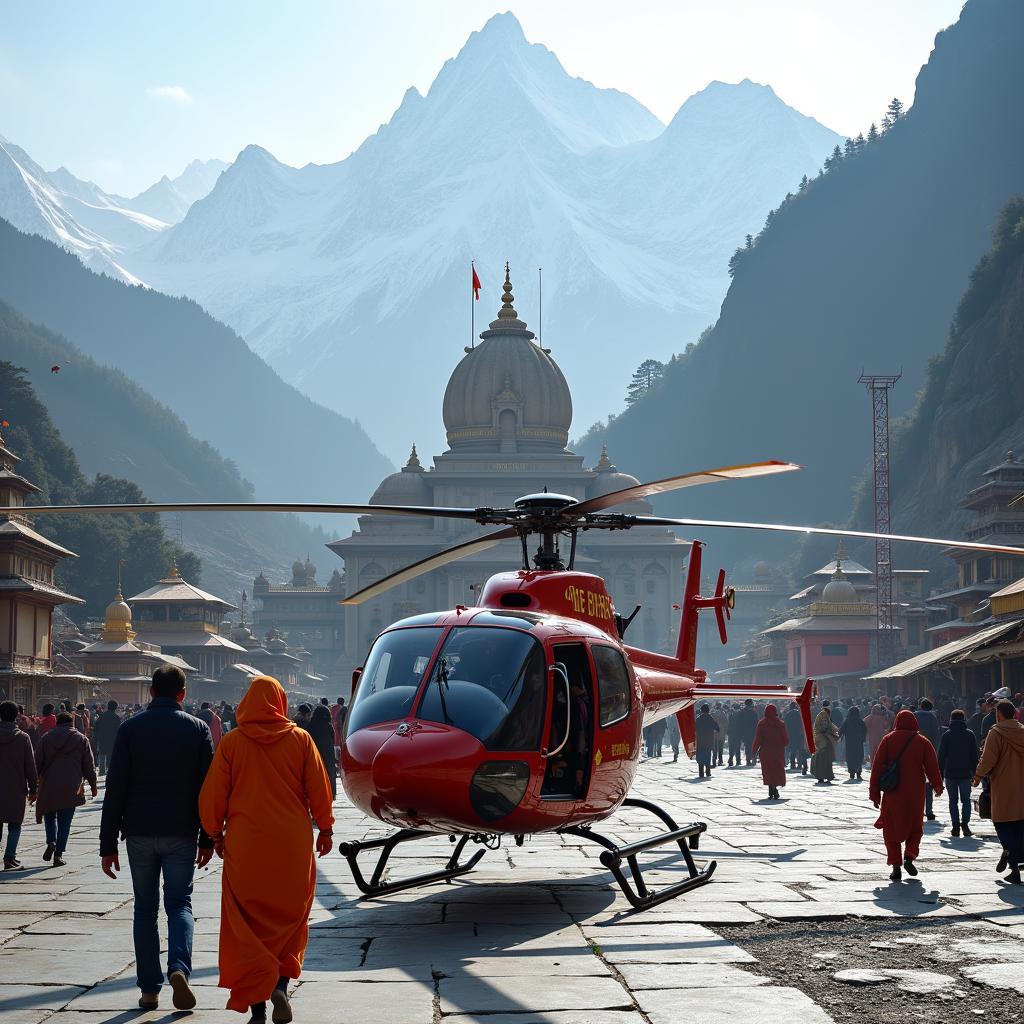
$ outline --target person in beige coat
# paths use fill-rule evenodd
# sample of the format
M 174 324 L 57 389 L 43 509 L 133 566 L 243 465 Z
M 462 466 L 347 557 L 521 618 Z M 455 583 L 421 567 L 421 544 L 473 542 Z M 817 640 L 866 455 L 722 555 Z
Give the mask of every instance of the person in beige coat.
M 979 785 L 982 778 L 989 776 L 991 789 L 992 820 L 1007 857 L 1010 873 L 1004 880 L 1013 884 L 1021 884 L 1021 867 L 1024 862 L 1024 725 L 1015 719 L 1016 709 L 1010 700 L 1003 699 L 996 704 L 996 722 L 988 732 L 973 782 L 974 787 Z

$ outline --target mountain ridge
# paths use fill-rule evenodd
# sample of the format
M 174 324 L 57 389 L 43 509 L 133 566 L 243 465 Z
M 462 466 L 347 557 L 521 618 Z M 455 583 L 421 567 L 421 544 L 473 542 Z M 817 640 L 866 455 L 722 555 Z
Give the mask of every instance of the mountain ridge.
M 570 77 L 548 48 L 528 41 L 511 15 L 492 19 L 443 66 L 425 96 L 410 88 L 392 117 L 341 163 L 290 168 L 259 147 L 248 147 L 180 223 L 131 256 L 132 273 L 167 292 L 191 296 L 236 330 L 287 379 L 322 403 L 351 411 L 394 456 L 405 453 L 410 439 L 372 391 L 345 389 L 344 381 L 372 376 L 375 365 L 388 365 L 388 397 L 402 405 L 443 389 L 450 368 L 444 353 L 458 353 L 468 326 L 468 263 L 475 258 L 490 302 L 499 301 L 500 267 L 511 261 L 520 311 L 536 326 L 536 266 L 544 266 L 545 313 L 584 426 L 617 402 L 636 355 L 619 341 L 624 332 L 645 336 L 646 355 L 668 357 L 712 320 L 726 286 L 728 253 L 804 173 L 812 173 L 840 138 L 755 84 L 712 87 L 703 102 L 721 113 L 686 135 L 687 114 L 667 127 L 626 94 Z M 429 450 L 444 444 L 440 418 L 424 427 L 421 444 Z M 745 111 L 768 98 L 772 117 Z M 745 113 L 730 122 L 731 104 Z
M 989 230 L 1006 198 L 1024 187 L 1024 142 L 1000 114 L 1007 96 L 1022 93 L 1024 76 L 1014 45 L 1024 32 L 1024 7 L 1006 0 L 969 0 L 957 24 L 938 34 L 934 50 L 919 75 L 914 105 L 881 137 L 840 162 L 777 210 L 751 250 L 743 250 L 717 323 L 700 344 L 668 367 L 663 383 L 602 430 L 586 438 L 582 451 L 593 457 L 604 440 L 616 459 L 642 478 L 771 456 L 804 463 L 805 472 L 749 488 L 664 498 L 663 510 L 694 517 L 802 522 L 843 521 L 849 517 L 854 488 L 870 457 L 870 408 L 859 373 L 905 372 L 892 397 L 895 416 L 912 405 L 929 359 L 943 337 L 971 269 L 988 246 Z M 785 543 L 718 533 L 713 539 L 726 558 L 753 560 L 783 551 Z M 756 514 L 737 515 L 734 501 L 742 495 L 757 506 Z

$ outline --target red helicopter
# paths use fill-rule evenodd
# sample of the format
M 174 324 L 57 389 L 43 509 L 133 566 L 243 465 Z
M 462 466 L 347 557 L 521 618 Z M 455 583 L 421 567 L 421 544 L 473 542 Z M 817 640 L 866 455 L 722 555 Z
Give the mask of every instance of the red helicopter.
M 793 463 L 769 461 L 684 475 L 628 488 L 586 500 L 545 492 L 523 496 L 510 508 L 305 504 L 158 504 L 31 507 L 30 514 L 252 510 L 457 518 L 504 528 L 430 556 L 345 598 L 342 604 L 358 604 L 433 569 L 514 538 L 521 541 L 523 564 L 518 571 L 498 573 L 485 584 L 478 606 L 413 616 L 396 622 L 376 637 L 362 668 L 353 673 L 353 693 L 342 749 L 343 783 L 349 797 L 362 811 L 399 830 L 384 838 L 339 844 L 361 893 L 373 897 L 464 875 L 507 835 L 518 844 L 537 833 L 569 834 L 601 845 L 601 859 L 634 909 L 647 909 L 710 881 L 717 864 L 712 860 L 699 870 L 691 852 L 708 826 L 701 821 L 680 826 L 661 806 L 628 796 L 640 760 L 642 727 L 675 714 L 688 755 L 695 754 L 695 705 L 698 700 L 743 697 L 796 700 L 810 750 L 814 749 L 810 713 L 814 682 L 808 679 L 799 694 L 782 685 L 750 687 L 712 684 L 695 662 L 699 613 L 713 610 L 723 645 L 734 597 L 721 569 L 713 596 L 700 596 L 702 543 L 692 542 L 676 650 L 671 656 L 631 647 L 624 636 L 639 607 L 626 618 L 617 612 L 602 578 L 574 570 L 577 534 L 592 529 L 623 530 L 643 526 L 720 527 L 898 540 L 1024 555 L 1024 549 L 970 542 L 789 525 L 667 518 L 605 511 L 619 505 L 685 487 L 798 470 Z M 389 858 L 400 844 L 447 834 L 455 845 L 442 869 L 400 880 L 383 881 Z M 621 846 L 594 828 L 623 806 L 647 811 L 659 820 L 664 830 L 642 841 Z M 677 844 L 689 877 L 654 892 L 646 885 L 637 855 L 667 844 Z M 368 880 L 357 861 L 365 851 L 376 851 L 378 860 Z M 481 846 L 466 861 L 461 858 L 469 842 Z M 530 565 L 529 537 L 540 539 Z M 563 538 L 570 544 L 567 560 L 560 553 Z M 25 515 L 21 507 L 0 511 Z

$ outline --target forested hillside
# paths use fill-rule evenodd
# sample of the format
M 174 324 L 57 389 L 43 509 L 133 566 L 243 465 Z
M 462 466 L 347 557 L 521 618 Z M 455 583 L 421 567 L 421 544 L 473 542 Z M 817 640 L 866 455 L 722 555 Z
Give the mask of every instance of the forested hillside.
M 117 368 L 176 413 L 192 434 L 231 458 L 261 497 L 283 500 L 359 500 L 368 496 L 391 467 L 356 423 L 309 400 L 278 377 L 233 331 L 204 312 L 197 304 L 90 272 L 77 258 L 40 237 L 23 234 L 0 219 L 0 298 L 28 319 L 59 333 L 98 362 Z
M 0 353 L 25 370 L 39 400 L 43 402 L 53 422 L 73 450 L 84 473 L 129 479 L 153 501 L 251 501 L 253 486 L 241 477 L 236 466 L 207 444 L 194 438 L 182 420 L 123 374 L 94 362 L 62 337 L 24 319 L 9 306 L 0 301 Z M 291 561 L 308 553 L 324 568 L 336 560 L 324 551 L 325 535 L 293 516 L 274 515 L 190 514 L 181 518 L 181 535 L 185 547 L 200 552 L 205 569 L 205 587 L 231 601 L 262 568 L 273 578 L 286 578 Z
M 680 514 L 814 523 L 848 517 L 854 487 L 870 456 L 870 406 L 859 373 L 904 373 L 893 395 L 893 412 L 907 411 L 923 381 L 929 357 L 939 348 L 974 265 L 985 251 L 1000 207 L 1024 186 L 1024 141 L 1011 98 L 1024 95 L 1020 41 L 1024 36 L 1024 5 L 1014 0 L 969 0 L 958 23 L 938 35 L 932 55 L 918 77 L 913 107 L 872 138 L 832 157 L 824 174 L 801 187 L 771 216 L 765 229 L 733 262 L 734 277 L 716 325 L 691 352 L 668 365 L 663 380 L 603 431 L 589 437 L 583 450 L 595 459 L 603 438 L 620 466 L 643 479 L 769 457 L 795 460 L 807 469 L 779 479 L 686 491 L 663 501 L 658 508 Z M 710 538 L 727 561 L 774 550 L 765 537 L 725 533 Z
M 125 559 L 123 574 L 126 593 L 135 593 L 150 586 L 164 574 L 173 553 L 184 575 L 196 581 L 201 577 L 201 562 L 195 554 L 178 549 L 169 539 L 156 514 L 134 515 L 39 517 L 33 525 L 41 533 L 77 553 L 78 559 L 66 559 L 58 568 L 57 581 L 64 589 L 87 600 L 86 606 L 64 606 L 73 618 L 101 614 L 114 593 L 118 559 Z M 129 481 L 104 474 L 89 479 L 82 473 L 77 459 L 33 389 L 26 371 L 7 361 L 0 361 L 0 417 L 11 425 L 2 429 L 6 446 L 23 460 L 18 466 L 22 474 L 42 489 L 32 503 L 70 503 L 138 502 L 147 500 L 141 489 Z
M 1024 380 L 1024 199 L 1017 197 L 1005 206 L 994 229 L 992 249 L 979 261 L 956 311 L 945 348 L 928 366 L 926 383 L 910 416 L 894 427 L 892 471 L 894 527 L 899 530 L 930 531 L 938 535 L 957 537 L 975 516 L 957 506 L 961 496 L 984 481 L 981 474 L 1001 461 L 1009 449 L 1024 457 L 1024 408 L 1021 397 Z M 931 567 L 939 579 L 952 575 L 953 563 L 936 551 L 920 551 L 917 561 Z M 856 517 L 861 523 L 870 520 L 870 505 L 861 500 Z

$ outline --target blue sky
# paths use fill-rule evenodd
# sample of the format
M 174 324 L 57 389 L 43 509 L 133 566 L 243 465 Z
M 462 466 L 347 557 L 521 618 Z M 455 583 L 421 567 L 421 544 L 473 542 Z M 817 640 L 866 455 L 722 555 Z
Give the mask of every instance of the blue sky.
M 0 7 L 0 134 L 20 144 L 48 170 L 61 164 L 112 191 L 132 194 L 197 157 L 231 158 L 248 143 L 259 143 L 287 163 L 328 162 L 343 158 L 393 113 L 408 85 L 425 91 L 441 66 L 492 13 L 511 8 L 531 41 L 547 44 L 571 73 L 630 93 L 667 121 L 687 97 L 714 79 L 734 82 L 746 77 L 771 85 L 785 101 L 842 133 L 854 133 L 878 118 L 893 94 L 911 101 L 915 74 L 927 58 L 936 32 L 956 20 L 963 0 L 656 0 L 527 0 L 497 4 L 483 0 L 294 0 L 177 0 L 173 3 L 7 0 Z

